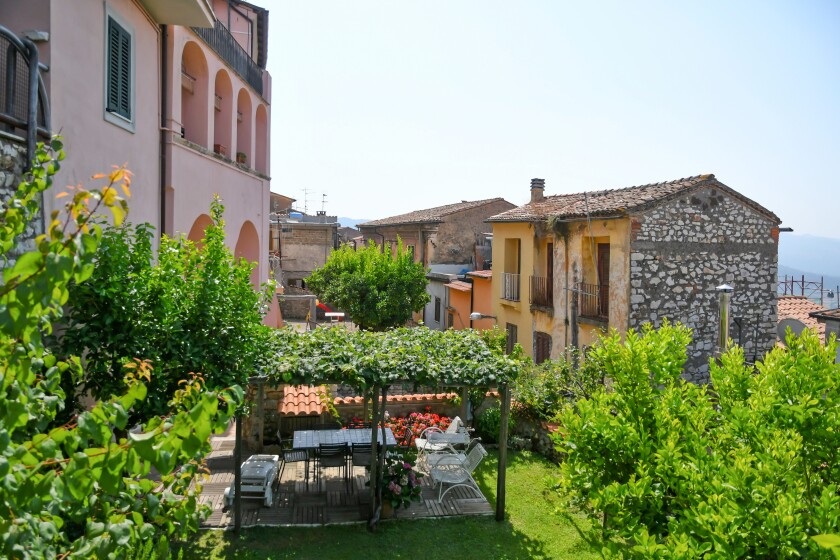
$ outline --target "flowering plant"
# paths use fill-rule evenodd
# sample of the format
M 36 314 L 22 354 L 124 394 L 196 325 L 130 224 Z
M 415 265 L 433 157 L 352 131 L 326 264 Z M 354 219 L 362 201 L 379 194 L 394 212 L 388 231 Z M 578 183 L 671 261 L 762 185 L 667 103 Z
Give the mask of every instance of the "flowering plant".
M 413 444 L 413 440 L 421 434 L 427 427 L 437 427 L 445 431 L 451 422 L 450 418 L 446 416 L 442 416 L 431 412 L 431 407 L 427 406 L 424 412 L 413 412 L 404 417 L 392 417 L 386 420 L 386 426 L 391 428 L 394 435 L 397 440 L 401 445 L 409 447 Z M 406 432 L 407 427 L 412 430 L 413 436 L 409 442 Z
M 420 502 L 422 489 L 420 479 L 424 474 L 415 471 L 411 463 L 405 461 L 401 455 L 397 454 L 386 458 L 385 468 L 383 478 L 382 496 L 383 502 L 389 502 L 395 510 L 400 507 L 407 508 L 412 500 Z

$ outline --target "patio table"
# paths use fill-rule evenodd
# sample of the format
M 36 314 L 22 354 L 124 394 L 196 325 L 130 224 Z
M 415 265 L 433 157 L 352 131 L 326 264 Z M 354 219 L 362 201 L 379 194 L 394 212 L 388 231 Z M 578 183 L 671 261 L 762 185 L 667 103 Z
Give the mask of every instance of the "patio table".
M 312 450 L 316 449 L 322 444 L 336 444 L 347 443 L 348 445 L 359 444 L 371 444 L 371 429 L 367 428 L 361 429 L 344 429 L 322 430 L 296 430 L 293 434 L 293 449 L 301 449 Z M 395 447 L 397 443 L 392 431 L 390 428 L 385 428 L 386 436 L 386 447 Z

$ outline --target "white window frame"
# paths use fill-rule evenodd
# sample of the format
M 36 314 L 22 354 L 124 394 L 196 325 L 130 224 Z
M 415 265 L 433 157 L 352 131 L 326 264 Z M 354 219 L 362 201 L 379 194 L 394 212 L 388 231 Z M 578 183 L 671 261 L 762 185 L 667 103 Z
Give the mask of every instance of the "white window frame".
M 136 112 L 136 35 L 134 27 L 124 18 L 106 3 L 105 5 L 103 52 L 103 94 L 102 103 L 104 120 L 133 133 L 135 132 Z M 109 53 L 109 19 L 112 19 L 127 32 L 130 38 L 130 119 L 108 110 L 108 101 L 109 69 L 108 65 Z

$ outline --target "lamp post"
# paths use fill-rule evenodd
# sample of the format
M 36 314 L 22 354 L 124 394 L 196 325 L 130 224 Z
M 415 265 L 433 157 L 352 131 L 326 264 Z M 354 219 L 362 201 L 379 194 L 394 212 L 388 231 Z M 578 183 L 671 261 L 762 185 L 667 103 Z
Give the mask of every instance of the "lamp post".
M 492 319 L 495 321 L 494 322 L 498 323 L 497 318 L 496 316 L 483 314 L 479 312 L 472 312 L 469 317 L 471 321 L 473 321 L 483 319 Z

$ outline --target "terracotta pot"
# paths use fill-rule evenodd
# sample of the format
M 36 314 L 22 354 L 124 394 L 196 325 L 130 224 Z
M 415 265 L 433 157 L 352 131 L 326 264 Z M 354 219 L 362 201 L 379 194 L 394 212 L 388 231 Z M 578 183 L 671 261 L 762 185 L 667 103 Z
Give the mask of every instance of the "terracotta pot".
M 381 519 L 389 519 L 394 517 L 396 513 L 390 501 L 383 501 L 380 516 Z

